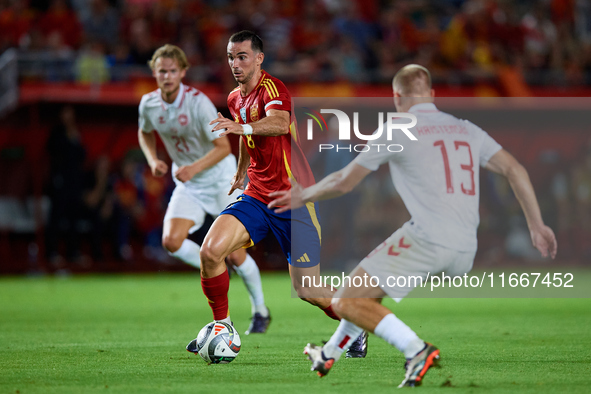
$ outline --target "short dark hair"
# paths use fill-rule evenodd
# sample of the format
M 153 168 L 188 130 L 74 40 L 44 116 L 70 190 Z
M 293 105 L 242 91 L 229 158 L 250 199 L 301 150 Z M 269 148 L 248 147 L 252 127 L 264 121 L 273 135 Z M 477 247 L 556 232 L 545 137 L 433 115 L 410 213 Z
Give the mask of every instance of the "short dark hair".
M 258 35 L 251 31 L 244 30 L 239 32 L 235 33 L 229 38 L 229 42 L 236 43 L 247 41 L 251 41 L 251 49 L 256 52 L 263 52 L 263 41 Z

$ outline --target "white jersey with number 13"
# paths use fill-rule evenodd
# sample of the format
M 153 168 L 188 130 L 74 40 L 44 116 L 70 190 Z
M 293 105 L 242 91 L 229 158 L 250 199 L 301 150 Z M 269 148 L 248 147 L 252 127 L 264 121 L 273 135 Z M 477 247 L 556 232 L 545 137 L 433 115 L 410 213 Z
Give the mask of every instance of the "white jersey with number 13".
M 485 166 L 492 156 L 500 150 L 501 146 L 479 127 L 468 121 L 458 119 L 451 115 L 440 111 L 431 103 L 416 104 L 408 111 L 417 117 L 417 125 L 409 130 L 416 136 L 419 141 L 411 141 L 403 133 L 393 133 L 393 140 L 388 141 L 385 133 L 371 144 L 401 144 L 404 148 L 402 152 L 392 153 L 382 146 L 379 153 L 373 146 L 369 151 L 361 153 L 355 160 L 357 164 L 374 171 L 382 164 L 388 162 L 393 182 L 412 218 L 405 226 L 418 237 L 428 242 L 459 251 L 474 251 L 478 248 L 476 234 L 479 221 L 479 166 Z

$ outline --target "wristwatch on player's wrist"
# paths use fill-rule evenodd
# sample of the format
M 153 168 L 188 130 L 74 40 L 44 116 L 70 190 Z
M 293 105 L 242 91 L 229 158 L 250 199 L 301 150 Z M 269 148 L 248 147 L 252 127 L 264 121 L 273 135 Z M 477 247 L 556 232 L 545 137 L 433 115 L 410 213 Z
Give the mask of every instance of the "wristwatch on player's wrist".
M 246 135 L 252 135 L 253 133 L 253 127 L 251 125 L 247 124 L 243 124 L 242 126 L 243 130 L 243 134 Z

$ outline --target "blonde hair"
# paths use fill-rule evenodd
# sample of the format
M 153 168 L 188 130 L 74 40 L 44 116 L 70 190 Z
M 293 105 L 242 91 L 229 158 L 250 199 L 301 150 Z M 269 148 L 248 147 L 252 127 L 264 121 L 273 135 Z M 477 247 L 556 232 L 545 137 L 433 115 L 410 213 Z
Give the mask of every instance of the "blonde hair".
M 174 45 L 170 44 L 166 44 L 156 50 L 148 64 L 153 71 L 154 69 L 156 60 L 160 57 L 169 58 L 176 60 L 178 64 L 181 69 L 188 69 L 190 65 L 187 59 L 186 55 L 182 49 Z
M 392 82 L 394 90 L 402 96 L 410 97 L 411 96 L 422 96 L 427 93 L 430 93 L 431 87 L 431 76 L 429 71 L 425 67 L 415 64 L 411 64 L 404 67 L 396 73 Z

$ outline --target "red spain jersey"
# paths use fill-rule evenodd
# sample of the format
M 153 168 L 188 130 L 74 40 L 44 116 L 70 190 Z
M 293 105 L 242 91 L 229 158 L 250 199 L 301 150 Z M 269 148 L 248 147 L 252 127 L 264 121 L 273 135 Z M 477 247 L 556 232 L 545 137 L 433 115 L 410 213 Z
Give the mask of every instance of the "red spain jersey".
M 272 109 L 288 111 L 292 117 L 288 133 L 280 136 L 260 136 L 254 135 L 242 136 L 242 140 L 250 156 L 250 165 L 247 171 L 249 182 L 244 193 L 266 204 L 272 200 L 268 196 L 271 192 L 291 189 L 291 184 L 289 178 L 292 177 L 304 187 L 312 185 L 314 180 L 310 167 L 299 145 L 296 123 L 292 110 L 291 95 L 283 83 L 262 70 L 262 75 L 256 87 L 248 96 L 242 97 L 239 88 L 234 89 L 228 96 L 228 107 L 235 121 L 241 124 L 255 122 L 267 116 L 266 112 Z

